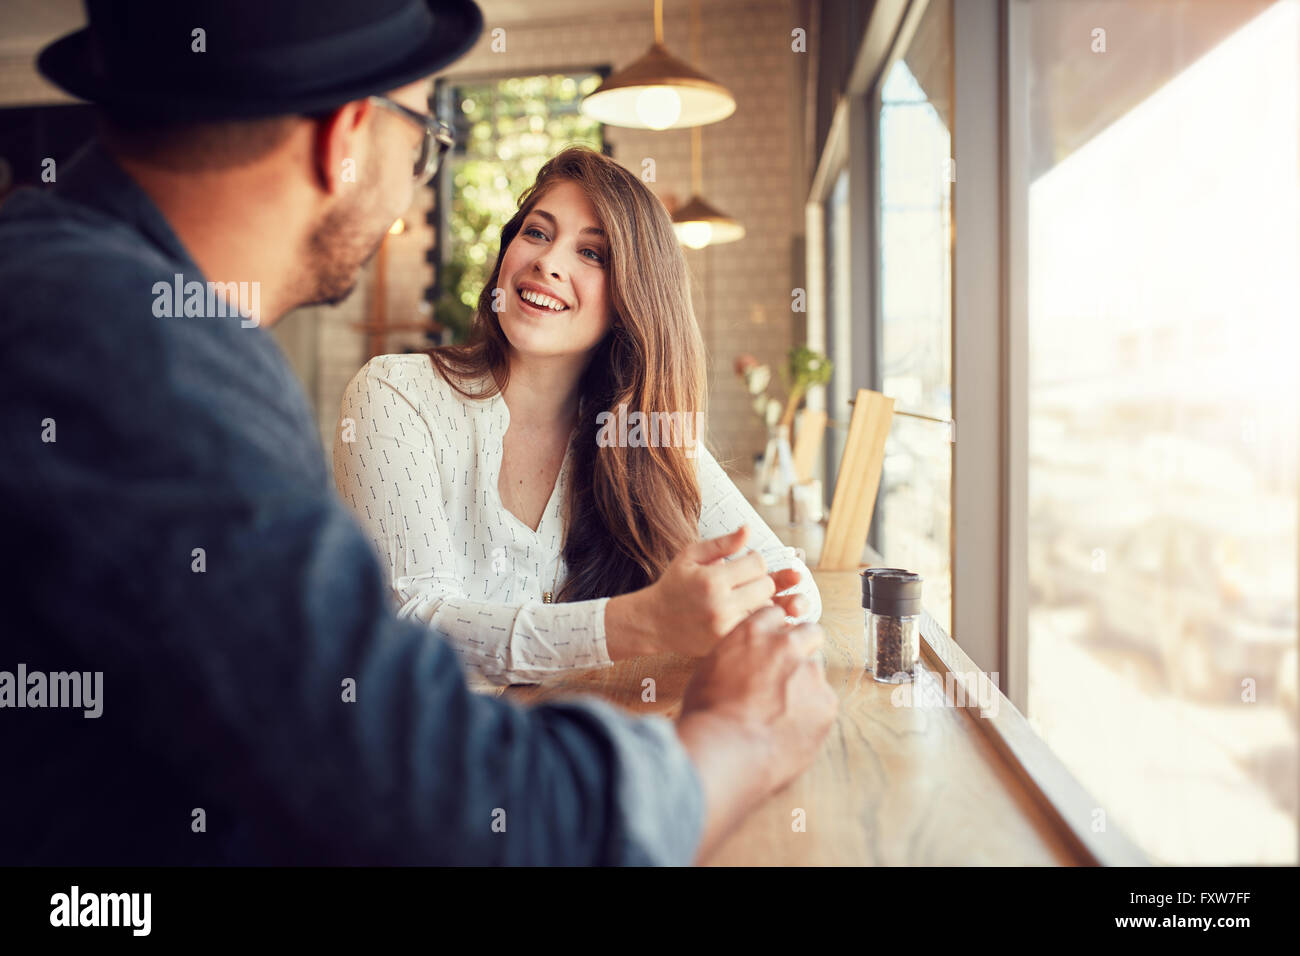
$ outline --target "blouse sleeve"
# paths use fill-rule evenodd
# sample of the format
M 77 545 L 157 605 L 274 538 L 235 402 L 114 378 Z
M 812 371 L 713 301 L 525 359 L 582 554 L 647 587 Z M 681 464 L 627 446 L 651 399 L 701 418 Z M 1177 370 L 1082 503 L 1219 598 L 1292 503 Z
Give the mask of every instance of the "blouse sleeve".
M 702 539 L 714 538 L 734 531 L 742 524 L 749 526 L 748 547 L 762 555 L 769 572 L 793 568 L 801 574 L 797 585 L 779 594 L 803 594 L 810 604 L 808 612 L 796 618 L 786 618 L 790 622 L 816 622 L 821 618 L 822 606 L 819 590 L 807 565 L 795 555 L 795 550 L 784 545 L 734 484 L 710 452 L 700 443 L 698 447 L 698 472 L 701 494 L 700 534 Z
M 462 663 L 497 684 L 538 682 L 565 670 L 610 665 L 605 633 L 605 606 L 610 598 L 555 604 L 531 601 L 488 603 L 471 599 L 453 556 L 463 542 L 454 540 L 441 493 L 437 444 L 422 411 L 420 399 L 401 376 L 392 374 L 380 358 L 371 361 L 353 379 L 345 391 L 333 451 L 335 485 L 341 497 L 349 505 L 376 548 L 397 605 L 397 616 L 419 620 L 441 634 L 460 655 Z

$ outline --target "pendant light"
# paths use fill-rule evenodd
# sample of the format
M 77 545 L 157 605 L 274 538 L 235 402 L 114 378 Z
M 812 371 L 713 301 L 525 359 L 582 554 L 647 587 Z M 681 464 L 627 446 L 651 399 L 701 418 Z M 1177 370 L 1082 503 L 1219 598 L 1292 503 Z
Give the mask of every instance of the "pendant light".
M 673 213 L 673 225 L 679 239 L 684 244 L 693 249 L 735 241 L 744 237 L 745 231 L 743 225 L 720 211 L 701 196 L 701 162 L 700 131 L 697 127 L 692 132 L 692 181 L 693 193 L 689 200 Z
M 692 127 L 720 121 L 730 116 L 736 109 L 735 99 L 727 88 L 670 53 L 663 42 L 662 0 L 654 0 L 655 40 L 647 52 L 631 64 L 608 77 L 600 87 L 582 100 L 579 109 L 583 115 L 605 124 L 631 128 L 657 130 Z
M 702 197 L 702 130 L 697 126 L 692 129 L 692 194 L 689 200 L 673 213 L 673 226 L 680 242 L 693 249 L 735 241 L 744 237 L 745 229 L 739 222 L 724 214 Z M 692 56 L 699 61 L 699 43 L 698 0 L 694 0 L 692 7 Z

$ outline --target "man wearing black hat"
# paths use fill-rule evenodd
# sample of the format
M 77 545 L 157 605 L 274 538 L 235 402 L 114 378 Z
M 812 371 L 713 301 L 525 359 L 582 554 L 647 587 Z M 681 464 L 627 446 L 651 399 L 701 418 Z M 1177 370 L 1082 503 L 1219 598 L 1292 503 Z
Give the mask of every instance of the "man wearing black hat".
M 0 511 L 4 632 L 0 670 L 0 747 L 6 771 L 0 798 L 0 864 L 348 863 L 687 863 L 714 845 L 751 805 L 807 767 L 829 726 L 836 702 L 809 653 L 821 639 L 815 625 L 787 629 L 778 606 L 756 611 L 701 665 L 678 721 L 630 718 L 595 700 L 522 709 L 468 692 L 450 647 L 417 623 L 396 620 L 370 545 L 334 496 L 304 397 L 265 327 L 301 304 L 339 301 L 450 143 L 448 130 L 426 114 L 423 79 L 464 53 L 482 32 L 482 17 L 471 0 L 205 0 L 87 0 L 89 26 L 45 48 L 38 65 L 58 85 L 101 106 L 104 134 L 58 172 L 54 187 L 15 194 L 0 211 Z M 94 706 L 69 706 L 69 689 L 96 688 Z

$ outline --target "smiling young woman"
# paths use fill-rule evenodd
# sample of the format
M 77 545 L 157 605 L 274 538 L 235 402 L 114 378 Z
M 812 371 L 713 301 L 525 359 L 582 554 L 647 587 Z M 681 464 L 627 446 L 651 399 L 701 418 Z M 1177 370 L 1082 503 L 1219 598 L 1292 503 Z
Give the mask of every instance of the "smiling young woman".
M 480 296 L 471 339 L 466 346 L 434 348 L 424 355 L 378 356 L 357 374 L 345 394 L 341 416 L 356 423 L 355 441 L 341 428 L 334 448 L 335 480 L 386 561 L 400 614 L 421 619 L 448 636 L 466 664 L 497 682 L 533 682 L 561 670 L 663 651 L 701 656 L 752 611 L 774 601 L 799 620 L 818 620 L 821 600 L 807 568 L 773 534 L 728 478 L 698 436 L 669 429 L 654 440 L 598 441 L 603 422 L 623 409 L 693 421 L 706 405 L 703 346 L 690 299 L 686 265 L 665 207 L 635 175 L 590 148 L 574 146 L 548 160 L 503 230 L 495 269 Z

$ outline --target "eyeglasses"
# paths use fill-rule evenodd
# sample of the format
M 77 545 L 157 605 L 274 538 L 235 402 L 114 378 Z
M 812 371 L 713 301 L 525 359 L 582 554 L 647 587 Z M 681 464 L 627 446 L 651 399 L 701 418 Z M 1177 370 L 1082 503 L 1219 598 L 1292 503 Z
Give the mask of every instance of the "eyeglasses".
M 452 128 L 434 117 L 411 109 L 384 96 L 374 95 L 367 98 L 378 105 L 418 125 L 423 132 L 421 143 L 416 152 L 413 169 L 413 174 L 417 185 L 422 185 L 430 181 L 437 171 L 444 156 L 455 144 Z

